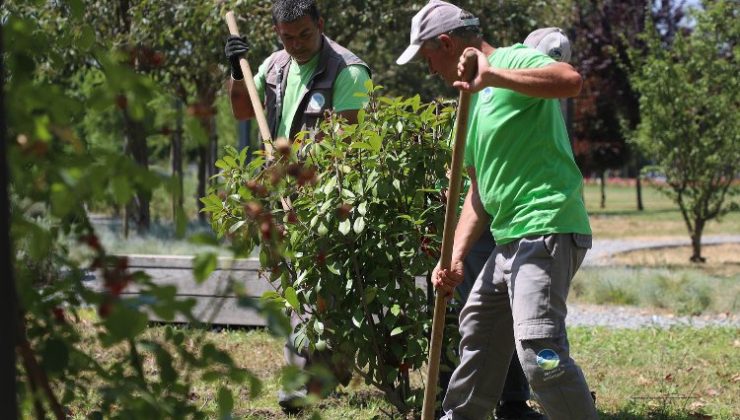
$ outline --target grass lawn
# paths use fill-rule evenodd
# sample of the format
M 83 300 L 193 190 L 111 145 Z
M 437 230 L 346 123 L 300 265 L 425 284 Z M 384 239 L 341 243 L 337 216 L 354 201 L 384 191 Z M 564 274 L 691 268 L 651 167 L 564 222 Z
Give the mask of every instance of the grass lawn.
M 625 330 L 598 328 L 574 328 L 569 331 L 574 357 L 584 370 L 591 388 L 597 395 L 597 404 L 602 419 L 736 419 L 740 417 L 740 358 L 736 357 L 740 349 L 740 335 L 736 329 L 724 328 L 692 329 L 688 328 Z M 246 388 L 235 393 L 235 418 L 254 419 L 285 419 L 276 402 L 279 372 L 282 365 L 282 340 L 271 336 L 262 329 L 207 332 L 208 338 L 230 353 L 236 362 L 257 374 L 264 385 L 260 395 L 252 396 Z M 360 420 L 386 417 L 392 410 L 379 392 L 367 386 L 357 378 L 348 387 L 339 389 L 335 395 L 318 403 L 306 413 L 294 418 L 353 419 Z M 196 380 L 193 384 L 193 398 L 216 418 L 215 391 L 219 385 Z M 90 401 L 77 401 L 73 418 L 85 418 Z M 163 327 L 154 327 L 146 333 L 153 338 L 163 333 Z M 417 387 L 422 383 L 422 372 L 413 372 L 412 376 Z M 156 365 L 151 360 L 145 364 L 147 372 L 156 373 Z M 201 333 L 197 331 L 185 331 L 189 334 Z
M 601 239 L 632 237 L 655 237 L 676 236 L 688 238 L 688 232 L 677 204 L 673 202 L 654 187 L 649 185 L 643 185 L 642 191 L 644 210 L 638 212 L 636 201 L 636 189 L 632 186 L 615 185 L 607 184 L 606 191 L 606 208 L 600 208 L 600 186 L 591 184 L 586 184 L 584 192 L 584 199 L 590 216 L 591 226 L 595 237 Z M 736 211 L 725 216 L 721 221 L 713 220 L 708 223 L 704 232 L 705 235 L 720 234 L 740 234 L 740 212 Z

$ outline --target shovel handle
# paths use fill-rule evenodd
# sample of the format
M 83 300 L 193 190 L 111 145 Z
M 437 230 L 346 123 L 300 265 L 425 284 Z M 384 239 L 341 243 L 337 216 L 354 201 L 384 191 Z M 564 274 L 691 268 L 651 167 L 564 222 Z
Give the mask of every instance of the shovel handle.
M 262 139 L 266 142 L 266 149 L 272 140 L 268 124 L 266 119 L 264 110 L 254 81 L 253 76 L 249 63 L 245 57 L 240 57 L 239 64 L 244 76 L 243 80 L 248 91 L 252 106 L 254 110 Z M 231 35 L 240 36 L 235 16 L 232 11 L 228 11 L 225 15 L 225 20 Z
M 441 269 L 450 269 L 452 251 L 454 243 L 454 233 L 457 223 L 457 211 L 461 186 L 462 170 L 469 112 L 470 92 L 460 91 L 455 124 L 455 132 L 446 208 L 440 263 Z M 432 420 L 436 403 L 437 386 L 447 300 L 446 296 L 437 291 L 435 299 L 429 355 L 427 366 L 427 380 L 425 388 L 422 412 L 422 420 Z M 471 81 L 477 73 L 477 55 L 469 50 L 465 55 L 466 65 L 466 72 L 463 76 L 465 81 Z

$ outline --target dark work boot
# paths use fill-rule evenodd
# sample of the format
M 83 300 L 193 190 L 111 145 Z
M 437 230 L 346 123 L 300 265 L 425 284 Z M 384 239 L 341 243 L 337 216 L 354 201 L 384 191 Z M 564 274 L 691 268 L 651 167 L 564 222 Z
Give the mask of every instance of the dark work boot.
M 500 401 L 495 410 L 495 418 L 498 420 L 547 420 L 547 417 L 531 408 L 525 401 Z

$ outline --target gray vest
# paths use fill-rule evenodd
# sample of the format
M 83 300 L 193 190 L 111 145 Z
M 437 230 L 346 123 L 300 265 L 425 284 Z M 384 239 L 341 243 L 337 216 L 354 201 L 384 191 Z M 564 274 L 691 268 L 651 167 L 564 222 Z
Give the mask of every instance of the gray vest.
M 307 85 L 305 93 L 299 100 L 299 104 L 290 129 L 290 140 L 292 141 L 298 132 L 306 130 L 310 132 L 311 138 L 315 135 L 318 125 L 323 117 L 325 111 L 333 108 L 332 92 L 334 83 L 339 73 L 349 65 L 363 65 L 370 74 L 369 66 L 350 51 L 336 43 L 327 37 L 323 36 L 319 60 L 313 75 Z M 282 106 L 291 58 L 285 50 L 280 50 L 272 55 L 271 60 L 266 71 L 265 103 L 266 115 L 273 140 L 276 137 L 279 124 L 282 115 Z

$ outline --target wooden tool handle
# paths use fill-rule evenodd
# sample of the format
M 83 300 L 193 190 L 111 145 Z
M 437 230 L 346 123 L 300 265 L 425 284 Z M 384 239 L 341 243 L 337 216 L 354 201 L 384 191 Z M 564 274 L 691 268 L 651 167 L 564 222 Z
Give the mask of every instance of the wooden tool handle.
M 269 127 L 267 122 L 262 104 L 255 84 L 250 66 L 246 58 L 240 57 L 239 64 L 244 76 L 243 80 L 247 88 L 257 121 L 262 139 L 267 142 L 266 149 L 272 140 Z M 230 11 L 225 14 L 225 19 L 231 35 L 240 36 L 235 16 L 233 12 Z M 271 151 L 268 149 L 268 153 Z
M 452 252 L 454 243 L 454 234 L 457 223 L 457 213 L 461 184 L 463 160 L 469 111 L 470 93 L 461 91 L 459 95 L 458 106 L 455 125 L 455 132 L 446 208 L 440 263 L 442 269 L 450 269 Z M 427 375 L 422 412 L 422 420 L 432 420 L 436 403 L 437 386 L 443 336 L 447 297 L 437 290 L 435 301 L 429 355 L 427 366 Z M 477 55 L 469 50 L 465 55 L 466 69 L 463 80 L 470 81 L 474 78 L 477 72 Z

